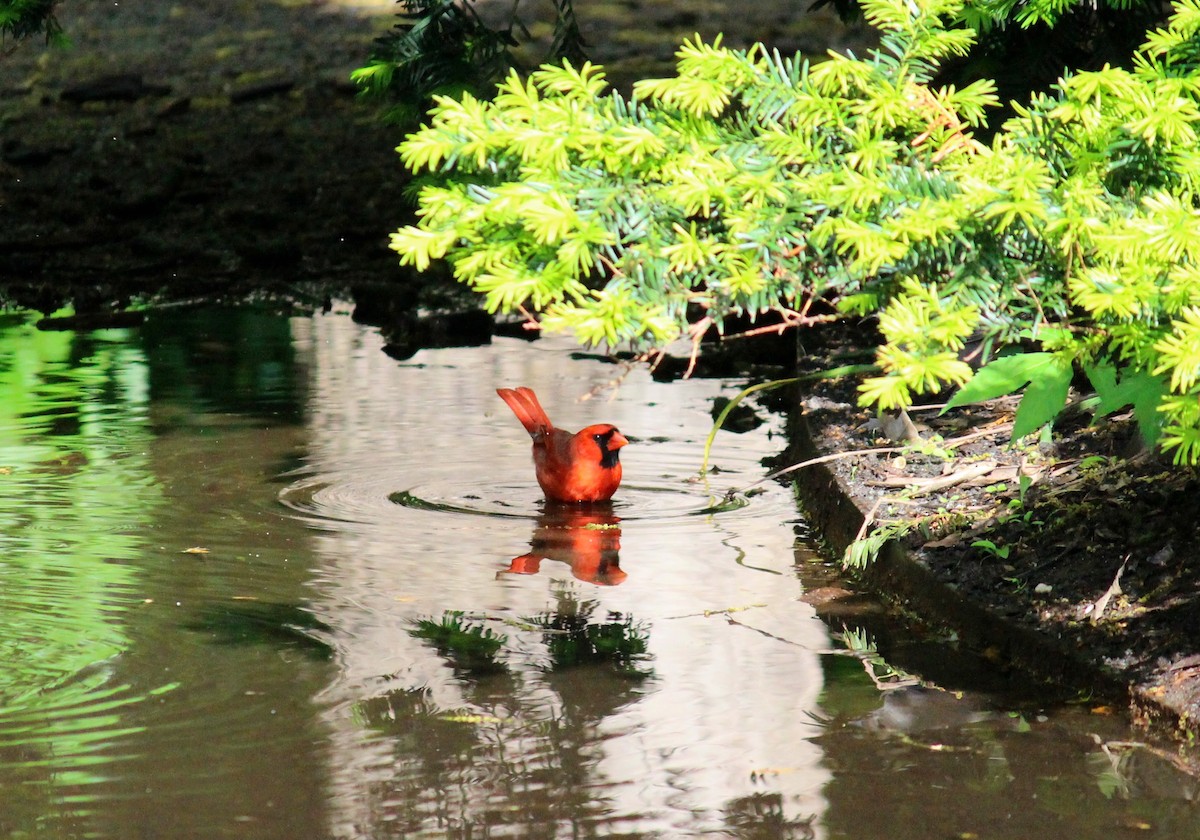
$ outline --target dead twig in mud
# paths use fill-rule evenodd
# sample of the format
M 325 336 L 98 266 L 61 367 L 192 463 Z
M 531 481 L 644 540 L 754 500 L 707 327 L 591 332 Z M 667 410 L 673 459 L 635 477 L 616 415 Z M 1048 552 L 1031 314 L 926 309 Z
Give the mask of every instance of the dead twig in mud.
M 797 470 L 807 467 L 838 460 L 843 458 L 854 457 L 861 455 L 898 453 L 910 448 L 905 446 L 891 446 L 887 447 L 877 447 L 846 451 L 819 456 L 778 470 L 748 485 L 743 489 L 749 489 L 757 485 Z
M 885 479 L 881 482 L 867 482 L 876 486 L 913 488 L 906 494 L 908 498 L 932 493 L 985 476 L 993 472 L 998 466 L 997 461 L 986 461 L 949 474 L 935 477 L 923 478 L 912 476 L 896 476 Z
M 1090 619 L 1093 624 L 1097 624 L 1102 620 L 1103 614 L 1110 600 L 1116 595 L 1121 593 L 1120 580 L 1132 555 L 1127 554 L 1120 566 L 1111 584 L 1101 597 L 1095 601 L 1091 611 Z
M 891 446 L 887 447 L 874 447 L 826 454 L 794 464 L 771 473 L 741 488 L 732 488 L 726 492 L 726 499 L 731 499 L 735 496 L 766 482 L 804 468 L 847 458 L 873 454 L 889 454 L 910 451 L 912 446 Z M 1012 422 L 1006 422 L 989 429 L 975 432 L 945 441 L 940 446 L 944 449 L 953 449 L 975 440 L 1011 430 Z
M 872 506 L 864 517 L 864 520 L 856 535 L 855 542 L 858 542 L 864 539 L 870 527 L 876 521 L 876 515 L 878 511 L 884 504 L 915 505 L 916 503 L 899 496 L 892 496 L 884 495 L 876 499 Z
M 872 506 L 865 515 L 863 522 L 858 530 L 855 538 L 855 542 L 861 541 L 865 536 L 871 524 L 875 521 L 875 517 L 879 509 L 888 497 L 886 496 L 880 496 L 872 505 Z

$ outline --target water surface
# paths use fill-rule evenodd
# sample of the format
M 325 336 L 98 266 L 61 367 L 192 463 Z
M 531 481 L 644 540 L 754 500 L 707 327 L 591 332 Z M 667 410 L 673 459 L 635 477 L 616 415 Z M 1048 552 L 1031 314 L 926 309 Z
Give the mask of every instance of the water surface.
M 141 330 L 43 334 L 15 315 L 0 330 L 0 654 L 0 835 L 54 837 L 398 838 L 403 837 L 1175 837 L 1200 835 L 1195 783 L 1168 748 L 1142 743 L 1118 716 L 1094 705 L 1053 703 L 944 640 L 887 618 L 869 598 L 824 602 L 820 592 L 843 586 L 809 544 L 787 488 L 771 484 L 731 496 L 764 475 L 763 460 L 784 448 L 777 419 L 746 435 L 720 434 L 708 483 L 696 479 L 712 401 L 741 383 L 712 380 L 670 384 L 573 354 L 567 342 L 500 339 L 492 347 L 425 351 L 405 363 L 385 356 L 379 336 L 342 313 L 289 319 L 242 310 L 154 316 Z M 612 421 L 629 437 L 623 487 L 611 506 L 567 514 L 540 501 L 525 434 L 494 388 L 530 384 L 561 427 Z

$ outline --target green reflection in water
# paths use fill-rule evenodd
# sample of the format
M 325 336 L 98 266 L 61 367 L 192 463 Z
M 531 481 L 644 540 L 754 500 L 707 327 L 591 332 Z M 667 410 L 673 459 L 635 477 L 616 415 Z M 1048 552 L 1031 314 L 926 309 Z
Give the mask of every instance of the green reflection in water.
M 591 620 L 596 604 L 592 602 L 583 602 L 568 610 L 544 614 L 529 620 L 543 629 L 547 648 L 551 657 L 551 670 L 560 671 L 585 666 L 609 665 L 618 673 L 631 679 L 644 679 L 653 675 L 652 669 L 642 668 L 640 664 L 647 659 L 649 632 L 647 626 L 627 616 L 612 614 L 609 621 L 595 622 Z
M 142 545 L 152 510 L 161 499 L 147 465 L 147 366 L 126 331 L 112 330 L 83 334 L 38 332 L 23 316 L 0 322 L 0 604 L 0 784 L 0 794 L 9 804 L 41 797 L 60 802 L 87 800 L 88 794 L 79 787 L 105 778 L 101 765 L 120 753 L 113 745 L 135 728 L 122 723 L 122 709 L 139 698 L 111 679 L 110 666 L 128 645 L 122 614 L 138 600 L 137 572 L 130 563 Z
M 420 619 L 409 631 L 413 636 L 431 642 L 441 655 L 449 659 L 457 672 L 476 675 L 503 672 L 508 666 L 496 659 L 508 637 L 496 633 L 480 624 L 464 620 L 462 611 L 446 611 L 440 621 L 429 619 Z
M 324 639 L 332 633 L 331 628 L 309 612 L 294 604 L 274 603 L 235 602 L 209 605 L 203 609 L 198 619 L 185 625 L 190 629 L 208 633 L 214 643 L 229 645 L 267 644 L 283 649 L 296 650 L 317 661 L 333 659 L 333 646 Z
M 226 412 L 240 416 L 267 418 L 274 424 L 300 424 L 303 420 L 305 370 L 296 364 L 289 319 L 267 310 L 248 308 L 213 308 L 198 310 L 156 313 L 139 331 L 150 369 L 151 397 L 156 404 L 173 403 L 201 411 Z
M 563 590 L 554 609 L 520 620 L 449 610 L 440 617 L 415 620 L 408 632 L 432 646 L 454 674 L 446 683 L 460 693 L 459 705 L 440 705 L 435 696 L 450 697 L 447 686 L 405 685 L 405 672 L 380 676 L 381 681 L 400 684 L 354 704 L 357 723 L 376 732 L 392 750 L 389 782 L 372 790 L 383 797 L 370 806 L 391 836 L 431 836 L 430 825 L 446 827 L 447 836 L 530 835 L 531 826 L 569 826 L 592 837 L 619 834 L 616 802 L 605 794 L 613 780 L 602 766 L 603 751 L 596 748 L 602 724 L 639 697 L 646 678 L 654 675 L 648 664 L 648 625 L 631 617 L 605 612 L 603 621 L 594 620 L 601 605 Z M 490 779 L 502 780 L 504 808 L 491 807 L 485 800 L 495 801 Z M 503 623 L 506 633 L 491 630 L 489 622 Z

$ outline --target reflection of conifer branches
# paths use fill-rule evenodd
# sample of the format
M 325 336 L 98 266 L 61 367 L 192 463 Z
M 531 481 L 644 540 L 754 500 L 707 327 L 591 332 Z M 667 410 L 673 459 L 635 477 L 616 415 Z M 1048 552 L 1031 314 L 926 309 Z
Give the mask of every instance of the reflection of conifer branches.
M 206 633 L 215 644 L 244 645 L 261 644 L 296 650 L 315 660 L 327 660 L 333 657 L 333 646 L 326 640 L 333 630 L 309 611 L 293 604 L 265 602 L 233 602 L 214 604 L 202 610 L 198 618 L 186 625 L 190 629 Z
M 584 49 L 587 45 L 581 34 L 573 8 L 573 0 L 554 0 L 556 16 L 553 42 L 549 51 L 548 58 L 553 61 L 565 59 L 576 65 L 588 59 Z
M 462 612 L 446 610 L 440 621 L 429 619 L 419 619 L 409 631 L 414 637 L 430 642 L 440 654 L 449 660 L 456 669 L 474 674 L 496 673 L 506 670 L 506 666 L 495 658 L 508 638 L 480 625 L 464 621 Z
M 650 676 L 650 671 L 638 667 L 638 663 L 646 657 L 649 634 L 645 626 L 617 613 L 610 614 L 608 622 L 594 623 L 589 620 L 593 604 L 589 602 L 576 611 L 549 613 L 531 618 L 530 622 L 542 628 L 547 648 L 550 654 L 552 671 L 559 671 L 581 666 L 610 664 L 624 676 L 643 678 Z
M 770 837 L 786 837 L 801 840 L 812 840 L 819 835 L 815 825 L 818 821 L 818 815 L 790 816 L 784 796 L 777 792 L 760 791 L 749 795 L 730 800 L 724 807 L 726 822 L 733 831 L 735 836 Z
M 435 718 L 440 711 L 431 698 L 429 687 L 423 686 L 419 688 L 393 689 L 384 694 L 363 698 L 357 701 L 354 708 L 356 719 L 365 726 L 385 730 L 395 725 L 396 721 L 407 721 L 424 718 Z

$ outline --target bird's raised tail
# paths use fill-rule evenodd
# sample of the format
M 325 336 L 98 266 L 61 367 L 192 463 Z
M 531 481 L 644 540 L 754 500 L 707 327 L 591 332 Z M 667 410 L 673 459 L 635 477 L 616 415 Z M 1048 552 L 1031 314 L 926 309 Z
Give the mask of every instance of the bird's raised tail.
M 532 435 L 549 432 L 553 427 L 547 415 L 533 390 L 527 387 L 519 387 L 515 389 L 497 389 L 497 393 L 507 404 L 528 432 Z

